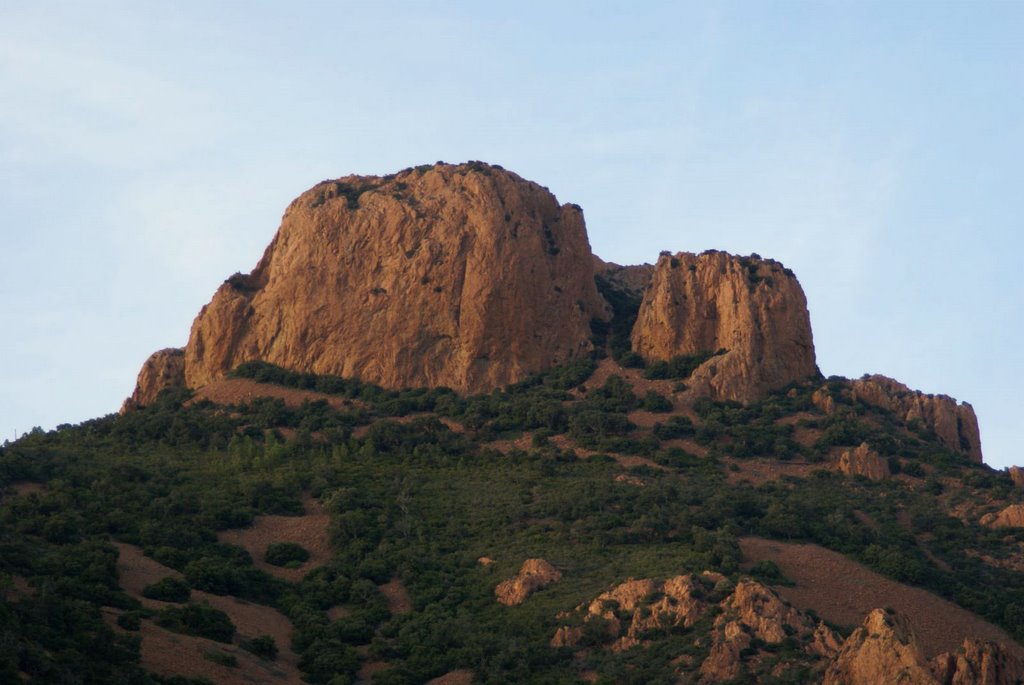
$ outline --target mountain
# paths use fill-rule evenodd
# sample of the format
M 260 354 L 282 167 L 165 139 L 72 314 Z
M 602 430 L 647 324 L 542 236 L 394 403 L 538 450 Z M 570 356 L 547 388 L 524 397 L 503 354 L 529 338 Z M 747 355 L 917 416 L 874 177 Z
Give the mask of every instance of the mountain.
M 0 682 L 196 685 L 203 683 L 714 683 L 1014 683 L 1024 669 L 1024 492 L 1019 475 L 985 466 L 972 407 L 943 395 L 924 395 L 884 376 L 824 377 L 817 369 L 806 299 L 794 274 L 774 260 L 715 251 L 662 253 L 653 264 L 622 266 L 591 255 L 580 208 L 559 203 L 549 191 L 500 168 L 475 162 L 413 168 L 385 177 L 350 176 L 316 185 L 289 206 L 277 234 L 252 273 L 230 276 L 196 317 L 187 348 L 161 350 L 147 360 L 121 413 L 30 435 L 0 448 Z

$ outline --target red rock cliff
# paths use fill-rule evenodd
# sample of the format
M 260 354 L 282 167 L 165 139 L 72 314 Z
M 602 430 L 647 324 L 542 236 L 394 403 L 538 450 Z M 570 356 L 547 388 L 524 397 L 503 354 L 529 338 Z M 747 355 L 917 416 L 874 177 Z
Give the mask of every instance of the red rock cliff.
M 167 348 L 153 353 L 144 363 L 138 375 L 136 386 L 132 395 L 124 401 L 121 409 L 122 413 L 153 403 L 163 389 L 171 389 L 184 387 L 184 351 L 180 348 Z
M 462 392 L 484 392 L 589 352 L 590 319 L 608 317 L 607 306 L 596 290 L 590 250 L 580 207 L 560 204 L 548 190 L 497 167 L 472 163 L 411 169 L 388 177 L 351 176 L 318 184 L 290 204 L 279 231 L 252 273 L 229 278 L 195 319 L 185 354 L 185 375 L 188 386 L 196 388 L 222 376 L 243 361 L 258 359 L 296 370 L 358 378 L 388 387 L 447 386 Z
M 668 360 L 675 356 L 697 354 L 725 349 L 725 354 L 711 358 L 697 369 L 687 383 L 696 395 L 707 395 L 719 400 L 752 401 L 788 384 L 817 374 L 812 336 L 805 296 L 793 273 L 776 262 L 755 257 L 738 257 L 715 250 L 696 255 L 689 253 L 663 254 L 657 262 L 651 282 L 646 291 L 632 335 L 633 350 L 647 359 Z
M 953 398 L 943 395 L 929 395 L 913 390 L 893 379 L 878 374 L 851 381 L 852 397 L 893 412 L 904 421 L 917 423 L 935 433 L 941 442 L 951 449 L 961 452 L 980 464 L 983 460 L 981 448 L 980 433 L 976 416 L 971 405 L 965 402 L 960 404 Z

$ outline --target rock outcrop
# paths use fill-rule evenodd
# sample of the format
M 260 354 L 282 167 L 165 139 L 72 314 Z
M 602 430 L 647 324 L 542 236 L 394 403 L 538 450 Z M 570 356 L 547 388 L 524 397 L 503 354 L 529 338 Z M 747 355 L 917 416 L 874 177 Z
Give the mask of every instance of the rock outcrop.
M 960 649 L 955 653 L 943 653 L 931 661 L 931 671 L 941 685 L 1016 685 L 1024 680 L 1024 662 L 1009 652 L 1004 645 L 992 642 L 966 639 Z
M 980 524 L 993 528 L 1024 528 L 1024 504 L 1011 504 L 1006 507 L 997 513 L 993 513 L 987 514 L 980 519 Z
M 747 579 L 737 584 L 734 592 L 720 604 L 723 612 L 716 618 L 711 650 L 700 666 L 701 682 L 709 684 L 737 678 L 745 672 L 744 654 L 755 644 L 778 645 L 790 636 L 808 644 L 808 651 L 817 656 L 832 656 L 840 637 L 822 623 L 816 625 L 809 617 L 782 600 L 775 592 L 758 582 Z
M 882 481 L 891 475 L 887 460 L 883 459 L 878 453 L 870 449 L 868 443 L 864 442 L 856 448 L 844 451 L 836 462 L 836 468 L 846 476 L 863 476 L 875 481 Z
M 153 403 L 162 390 L 181 388 L 185 386 L 185 379 L 184 350 L 180 348 L 167 348 L 153 353 L 144 363 L 138 375 L 136 386 L 131 396 L 124 401 L 121 409 L 122 413 Z
M 195 319 L 185 354 L 185 378 L 191 388 L 219 378 L 244 361 L 261 360 L 295 370 L 352 377 L 394 388 L 447 386 L 462 392 L 487 391 L 590 352 L 591 319 L 608 317 L 607 305 L 596 290 L 592 260 L 581 209 L 575 205 L 560 205 L 549 191 L 498 167 L 473 163 L 415 168 L 387 177 L 350 176 L 320 183 L 290 203 L 279 230 L 253 272 L 229 278 Z
M 706 616 L 715 616 L 710 650 L 697 669 L 700 683 L 714 683 L 740 677 L 759 664 L 762 656 L 761 647 L 768 645 L 771 652 L 788 639 L 794 644 L 803 645 L 802 652 L 780 663 L 782 670 L 794 666 L 821 670 L 820 660 L 835 655 L 842 639 L 834 631 L 792 607 L 769 588 L 751 579 L 744 579 L 734 586 L 728 579 L 717 573 L 706 572 L 700 575 L 680 575 L 661 582 L 651 579 L 629 579 L 561 617 L 567 619 L 576 618 L 575 624 L 560 626 L 551 641 L 552 647 L 578 647 L 587 639 L 613 651 L 629 650 L 647 644 L 653 636 L 664 635 L 667 631 L 691 628 Z
M 953 398 L 943 395 L 930 395 L 912 390 L 902 383 L 881 375 L 869 375 L 851 382 L 852 398 L 891 411 L 906 423 L 916 423 L 926 430 L 932 431 L 945 446 L 962 453 L 978 463 L 982 462 L 981 442 L 977 419 L 972 407 L 967 403 L 959 403 Z
M 644 634 L 652 630 L 679 627 L 688 628 L 700 618 L 708 606 L 701 598 L 706 592 L 703 581 L 692 575 L 680 575 L 661 582 L 652 579 L 628 580 L 595 598 L 586 608 L 585 622 L 599 618 L 607 623 L 607 631 L 610 638 L 615 638 L 613 649 L 622 650 L 631 648 L 641 643 Z M 583 635 L 579 628 L 563 627 L 554 635 L 552 646 L 571 646 L 576 644 Z
M 1008 469 L 1008 474 L 1015 487 L 1020 488 L 1024 488 L 1024 469 L 1018 466 L 1010 466 Z
M 716 400 L 754 401 L 790 383 L 815 376 L 818 372 L 805 296 L 793 273 L 778 263 L 755 256 L 739 257 L 714 250 L 697 255 L 689 253 L 664 254 L 660 257 L 642 303 L 632 335 L 633 350 L 648 360 L 668 361 L 674 357 L 706 354 L 725 349 L 725 353 L 708 359 L 694 371 L 687 383 L 695 396 L 709 396 Z
M 934 685 L 937 681 L 931 673 L 924 655 L 918 644 L 912 628 L 904 616 L 876 608 L 844 643 L 842 649 L 827 669 L 823 681 L 823 685 L 876 685 L 880 683 L 905 683 L 909 685 Z
M 535 592 L 561 579 L 562 573 L 543 558 L 526 559 L 517 576 L 502 582 L 494 589 L 498 602 L 507 606 L 519 605 Z
M 1024 661 L 1000 643 L 967 639 L 957 652 L 940 654 L 928 661 L 919 646 L 911 626 L 903 615 L 876 608 L 844 643 L 825 673 L 823 685 L 875 685 L 879 683 L 902 683 L 926 685 L 1014 685 L 1024 679 Z

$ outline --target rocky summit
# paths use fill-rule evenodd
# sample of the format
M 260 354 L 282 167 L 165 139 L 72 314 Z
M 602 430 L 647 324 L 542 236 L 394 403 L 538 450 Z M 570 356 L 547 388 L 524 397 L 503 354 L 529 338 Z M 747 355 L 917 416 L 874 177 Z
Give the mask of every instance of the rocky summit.
M 694 371 L 689 383 L 699 395 L 721 400 L 749 402 L 796 381 L 817 375 L 810 321 L 804 294 L 793 273 L 777 262 L 756 257 L 738 257 L 722 252 L 712 251 L 697 255 L 689 253 L 663 254 L 659 259 L 639 312 L 632 336 L 633 349 L 644 358 L 659 360 L 721 352 L 703 363 Z
M 358 378 L 387 387 L 449 387 L 461 392 L 484 392 L 590 352 L 590 321 L 608 317 L 605 303 L 597 293 L 582 212 L 577 205 L 560 205 L 549 191 L 502 169 L 482 164 L 438 165 L 381 177 L 350 176 L 318 184 L 290 204 L 278 232 L 253 272 L 228 278 L 196 318 L 185 353 L 185 378 L 191 388 L 222 377 L 241 362 L 258 359 L 296 370 Z
M 640 302 L 627 319 L 615 321 L 633 355 L 646 362 L 665 363 L 683 359 L 693 364 L 685 383 L 689 397 L 750 403 L 797 382 L 819 377 L 805 295 L 793 272 L 774 260 L 710 250 L 700 254 L 663 252 L 655 265 L 619 266 L 592 255 L 580 206 L 561 203 L 545 188 L 495 165 L 472 163 L 423 165 L 386 176 L 348 176 L 319 183 L 289 204 L 276 235 L 252 272 L 229 277 L 197 315 L 185 350 L 162 350 L 146 361 L 124 411 L 151 403 L 163 388 L 200 388 L 220 379 L 244 362 L 261 361 L 299 372 L 335 375 L 396 389 L 447 387 L 464 394 L 485 393 L 567 362 L 603 352 L 594 333 L 616 315 L 613 291 Z M 934 432 L 947 446 L 981 461 L 980 435 L 972 408 L 947 397 L 924 395 L 882 376 L 867 376 L 844 388 L 849 397 L 897 413 L 904 421 Z M 823 406 L 834 402 L 825 389 L 815 397 Z M 599 293 L 595 278 L 610 288 Z

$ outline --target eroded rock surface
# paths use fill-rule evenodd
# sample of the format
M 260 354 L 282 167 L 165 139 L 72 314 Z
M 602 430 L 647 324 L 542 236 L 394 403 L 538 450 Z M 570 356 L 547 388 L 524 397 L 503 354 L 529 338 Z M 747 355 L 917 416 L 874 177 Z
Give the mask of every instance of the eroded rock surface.
M 981 518 L 980 523 L 993 528 L 1024 528 L 1024 504 L 1011 504 L 1006 507 L 997 513 L 991 514 L 987 514 Z
M 1019 488 L 1024 488 L 1024 469 L 1018 466 L 1010 466 L 1008 469 L 1008 473 L 1014 485 Z
M 561 579 L 562 573 L 543 558 L 526 559 L 517 576 L 502 582 L 495 589 L 495 594 L 499 602 L 507 606 L 512 606 L 520 604 L 536 591 L 548 585 Z
M 965 640 L 961 648 L 955 653 L 944 653 L 933 659 L 931 665 L 932 673 L 942 685 L 1016 685 L 1024 680 L 1024 662 L 1009 652 L 1003 644 L 977 640 Z
M 709 652 L 695 671 L 700 683 L 714 683 L 740 677 L 750 672 L 750 667 L 759 664 L 762 645 L 780 645 L 785 641 L 803 645 L 802 654 L 780 664 L 783 670 L 789 666 L 808 665 L 819 674 L 823 668 L 818 662 L 838 652 L 841 639 L 834 631 L 792 607 L 769 588 L 753 580 L 745 579 L 734 585 L 721 574 L 706 572 L 700 575 L 681 575 L 662 581 L 651 579 L 629 579 L 561 617 L 576 621 L 558 628 L 551 642 L 553 647 L 577 647 L 587 639 L 615 652 L 641 647 L 668 631 L 691 628 L 703 619 L 714 617 Z
M 167 348 L 153 353 L 144 363 L 138 375 L 136 386 L 131 396 L 125 400 L 121 409 L 121 413 L 143 406 L 152 404 L 162 390 L 181 388 L 185 386 L 184 359 L 184 350 L 180 348 Z
M 883 459 L 878 453 L 870 449 L 868 443 L 864 442 L 856 448 L 844 451 L 840 456 L 835 467 L 846 476 L 863 476 L 875 481 L 882 481 L 891 475 L 887 460 Z
M 807 651 L 820 656 L 832 656 L 839 641 L 839 636 L 822 623 L 818 624 L 780 598 L 774 591 L 755 581 L 747 579 L 738 583 L 733 593 L 721 603 L 722 613 L 716 618 L 711 649 L 700 668 L 701 682 L 709 684 L 737 678 L 747 670 L 744 655 L 754 644 L 778 645 L 791 636 L 808 644 Z
M 725 352 L 708 360 L 695 370 L 687 382 L 696 396 L 709 396 L 717 400 L 754 401 L 792 382 L 815 376 L 817 372 L 810 322 L 804 294 L 794 275 L 777 262 L 756 257 L 739 257 L 715 250 L 696 255 L 691 253 L 664 254 L 659 258 L 642 303 L 632 335 L 633 350 L 647 359 L 667 361 L 676 356 L 705 354 L 721 350 Z
M 876 608 L 845 642 L 825 673 L 824 685 L 875 685 L 879 683 L 906 683 L 926 685 L 1014 685 L 1024 679 L 1024 662 L 1000 643 L 969 639 L 956 651 L 939 654 L 929 662 L 919 646 L 910 623 L 903 615 Z
M 350 176 L 320 183 L 290 203 L 279 230 L 253 272 L 228 278 L 196 318 L 185 354 L 185 377 L 189 387 L 200 387 L 245 361 L 257 359 L 295 370 L 352 377 L 390 387 L 449 387 L 466 393 L 490 390 L 590 352 L 590 319 L 607 317 L 607 306 L 596 290 L 591 254 L 580 207 L 559 204 L 549 191 L 498 167 L 473 163 L 412 169 L 387 177 Z
M 944 445 L 968 456 L 978 463 L 982 462 L 980 434 L 976 416 L 970 404 L 962 403 L 946 395 L 930 395 L 912 390 L 902 383 L 881 375 L 870 375 L 851 382 L 853 399 L 891 411 L 907 423 L 916 423 L 929 430 L 933 431 Z
M 910 625 L 904 616 L 876 608 L 844 643 L 841 650 L 827 670 L 823 681 L 824 685 L 877 685 L 881 683 L 905 683 L 909 685 L 932 685 L 938 682 L 931 673 L 927 662 Z

